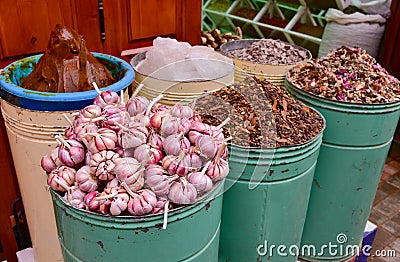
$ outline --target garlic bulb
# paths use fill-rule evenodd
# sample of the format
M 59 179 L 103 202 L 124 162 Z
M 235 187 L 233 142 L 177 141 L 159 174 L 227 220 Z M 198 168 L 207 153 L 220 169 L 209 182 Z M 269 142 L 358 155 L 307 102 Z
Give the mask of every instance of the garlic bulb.
M 177 181 L 173 183 L 170 189 L 168 196 L 169 200 L 174 203 L 184 205 L 191 204 L 195 202 L 197 197 L 197 191 L 195 187 L 191 184 L 184 178 L 182 177 Z
M 133 97 L 129 99 L 126 105 L 127 110 L 130 116 L 135 116 L 137 115 L 145 112 L 150 103 L 150 102 L 147 98 L 142 96 L 137 96 L 139 97 Z
M 110 105 L 118 104 L 119 102 L 119 97 L 118 93 L 115 92 L 110 90 L 108 90 L 100 93 L 94 100 L 94 104 L 100 107 L 100 108 L 104 108 L 105 106 Z
M 60 135 L 56 138 L 61 142 L 61 144 L 58 149 L 58 157 L 61 162 L 65 165 L 72 167 L 82 162 L 85 158 L 85 153 L 84 146 L 79 142 L 75 140 L 67 140 L 63 139 Z
M 104 150 L 94 154 L 91 159 L 90 162 L 90 172 L 96 176 L 99 180 L 106 181 L 112 180 L 115 176 L 114 171 L 115 165 L 116 167 L 116 160 L 120 158 L 120 157 L 117 152 Z
M 133 215 L 138 216 L 139 216 L 151 213 L 154 207 L 156 206 L 157 202 L 157 197 L 152 191 L 145 189 L 132 196 L 128 203 L 128 212 Z
M 182 150 L 187 149 L 187 151 L 190 147 L 190 142 L 187 138 L 183 136 L 183 132 L 179 134 L 173 134 L 166 137 L 163 142 L 163 148 L 166 154 L 169 155 L 179 155 L 179 154 Z
M 65 166 L 61 166 L 51 171 L 47 178 L 47 185 L 51 188 L 56 191 L 62 192 L 66 192 L 69 188 L 70 186 L 74 184 L 75 180 L 76 171 L 73 168 Z
M 97 190 L 99 183 L 99 182 L 90 172 L 90 165 L 86 165 L 77 170 L 75 178 L 78 186 L 81 190 L 87 192 L 91 192 Z
M 144 165 L 139 163 L 136 159 L 132 158 L 120 158 L 116 163 L 114 170 L 113 170 L 117 178 L 120 182 L 124 182 L 130 190 L 134 192 L 142 188 L 144 184 Z

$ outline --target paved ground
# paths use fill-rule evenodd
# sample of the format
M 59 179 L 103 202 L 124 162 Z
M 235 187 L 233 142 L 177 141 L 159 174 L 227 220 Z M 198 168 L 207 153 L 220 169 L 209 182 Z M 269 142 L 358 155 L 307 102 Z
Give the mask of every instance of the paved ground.
M 370 215 L 369 220 L 378 225 L 378 229 L 373 246 L 373 249 L 378 250 L 396 250 L 397 258 L 371 258 L 370 261 L 375 262 L 387 261 L 400 262 L 400 151 L 394 151 L 393 149 L 391 154 L 388 158 L 382 175 L 381 180 Z

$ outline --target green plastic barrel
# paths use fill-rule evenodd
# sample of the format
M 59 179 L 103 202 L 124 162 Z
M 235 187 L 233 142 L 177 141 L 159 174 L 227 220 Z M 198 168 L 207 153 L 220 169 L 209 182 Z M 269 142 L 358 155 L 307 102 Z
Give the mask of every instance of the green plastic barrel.
M 400 103 L 380 104 L 363 104 L 347 103 L 323 99 L 298 88 L 286 80 L 286 86 L 289 92 L 297 98 L 319 111 L 325 118 L 327 123 L 316 169 L 310 199 L 306 221 L 302 238 L 302 246 L 312 247 L 316 250 L 303 254 L 302 258 L 311 261 L 319 261 L 328 260 L 341 261 L 356 255 L 357 248 L 361 243 L 365 226 L 367 222 L 384 165 L 399 118 Z
M 229 158 L 230 172 L 225 182 L 225 189 L 222 217 L 219 261 L 291 261 L 296 262 L 296 250 L 288 250 L 293 246 L 299 246 L 305 219 L 314 171 L 322 138 L 322 132 L 316 138 L 303 145 L 273 149 L 250 148 L 231 145 Z M 278 255 L 276 246 L 285 245 L 287 250 L 281 250 Z M 258 183 L 254 181 L 254 176 L 263 177 Z M 271 245 L 275 246 L 270 253 Z
M 220 183 L 214 191 L 204 200 L 188 206 L 175 209 L 169 212 L 167 229 L 162 229 L 163 215 L 152 215 L 139 217 L 127 216 L 105 216 L 71 207 L 56 193 L 51 192 L 53 200 L 60 243 L 65 262 L 73 261 L 98 262 L 103 261 L 107 262 L 114 261 L 196 261 L 217 261 L 218 255 L 222 201 L 222 193 L 223 183 Z

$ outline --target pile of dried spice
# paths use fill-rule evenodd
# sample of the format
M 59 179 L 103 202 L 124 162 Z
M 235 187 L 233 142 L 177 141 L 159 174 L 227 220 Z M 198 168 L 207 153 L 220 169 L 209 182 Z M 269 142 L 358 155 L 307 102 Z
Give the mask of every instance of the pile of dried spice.
M 245 80 L 237 84 L 225 87 L 216 92 L 208 95 L 196 102 L 196 111 L 203 115 L 203 121 L 208 121 L 210 124 L 217 125 L 224 119 L 228 117 L 231 119 L 224 127 L 227 136 L 231 134 L 233 144 L 243 146 L 270 148 L 303 144 L 317 136 L 324 129 L 324 121 L 320 115 L 314 110 L 291 97 L 285 89 L 274 85 L 267 81 L 254 78 L 246 78 Z
M 305 61 L 311 58 L 311 54 L 306 50 L 287 43 L 280 40 L 270 39 L 261 39 L 261 40 L 254 42 L 247 47 L 242 49 L 237 49 L 227 52 L 227 55 L 243 60 L 251 62 L 276 65 L 281 64 L 294 64 L 300 62 Z
M 396 102 L 400 100 L 400 81 L 388 73 L 374 58 L 367 54 L 365 50 L 358 48 L 349 48 L 344 46 L 323 57 L 310 60 L 296 66 L 288 72 L 287 79 L 297 87 L 321 97 L 333 100 L 354 103 L 372 104 Z

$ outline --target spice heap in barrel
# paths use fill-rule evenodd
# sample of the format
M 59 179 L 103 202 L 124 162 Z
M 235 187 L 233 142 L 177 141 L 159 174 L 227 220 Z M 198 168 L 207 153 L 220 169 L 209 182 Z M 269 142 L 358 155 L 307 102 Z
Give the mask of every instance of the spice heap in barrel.
M 280 65 L 285 64 L 287 65 L 294 64 L 310 59 L 310 54 L 307 50 L 299 48 L 295 46 L 280 40 L 272 39 L 262 39 L 252 43 L 248 46 L 244 48 L 231 50 L 227 52 L 227 55 L 238 59 L 256 63 L 276 65 Z
M 305 63 L 296 66 L 288 72 L 287 78 L 289 82 L 299 88 L 323 98 L 351 103 L 374 104 L 388 103 L 395 102 L 400 100 L 400 81 L 391 75 L 372 57 L 364 50 L 356 47 L 352 48 L 343 46 L 324 57 L 310 60 Z
M 236 145 L 248 147 L 274 148 L 285 146 L 291 146 L 303 144 L 311 140 L 319 134 L 324 129 L 324 120 L 316 111 L 291 97 L 283 87 L 277 86 L 267 81 L 250 77 L 237 84 L 225 87 L 199 100 L 196 104 L 196 110 L 203 116 L 203 120 L 209 123 L 218 124 L 224 119 L 228 117 L 231 119 L 224 127 L 226 134 L 232 136 L 232 143 Z
M 48 174 L 47 182 L 49 187 L 57 192 L 74 207 L 107 215 L 128 215 L 139 216 L 149 214 L 156 214 L 183 205 L 193 204 L 213 189 L 214 185 L 227 176 L 229 169 L 226 159 L 228 154 L 225 137 L 222 132 L 222 125 L 214 126 L 203 123 L 201 117 L 189 106 L 177 104 L 171 108 L 157 103 L 161 95 L 151 101 L 143 97 L 131 97 L 124 106 L 116 92 L 105 91 L 101 93 L 92 104 L 81 110 L 75 117 L 69 128 L 65 130 L 65 136 L 57 136 L 59 146 L 42 158 L 42 167 Z

